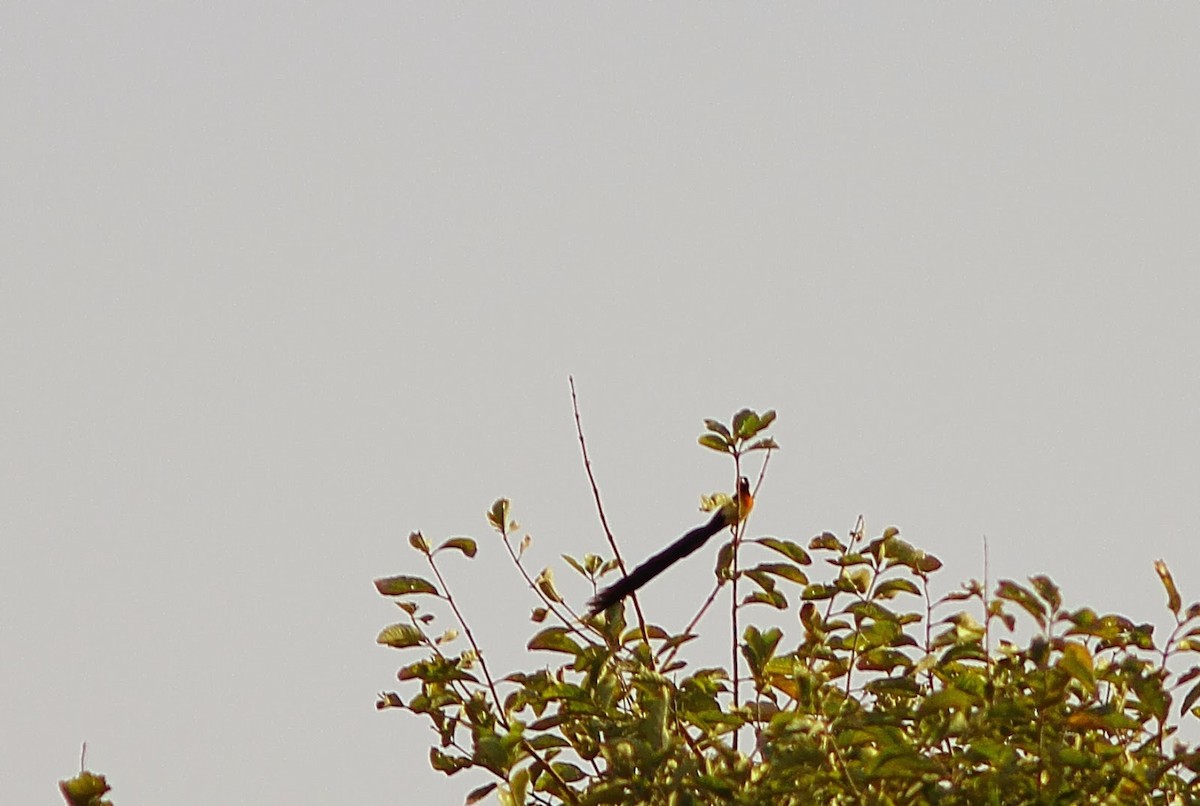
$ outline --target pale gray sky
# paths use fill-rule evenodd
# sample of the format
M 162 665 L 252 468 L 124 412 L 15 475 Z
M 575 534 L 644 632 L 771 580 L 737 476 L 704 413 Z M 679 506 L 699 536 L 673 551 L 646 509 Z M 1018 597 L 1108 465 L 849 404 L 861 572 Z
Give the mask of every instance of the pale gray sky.
M 372 643 L 397 611 L 372 591 L 373 577 L 417 569 L 407 531 L 480 537 L 480 558 L 450 567 L 498 668 L 545 663 L 522 655 L 530 600 L 485 527 L 484 511 L 503 494 L 534 537 L 533 564 L 603 549 L 573 434 L 566 377 L 573 372 L 610 518 L 630 558 L 641 558 L 699 521 L 697 494 L 728 486 L 731 470 L 694 444 L 703 419 L 747 406 L 778 409 L 780 443 L 750 529 L 803 540 L 827 528 L 843 533 L 862 512 L 873 534 L 890 524 L 946 561 L 945 585 L 981 575 L 981 535 L 989 536 L 994 577 L 1051 573 L 1069 602 L 1160 621 L 1165 607 L 1151 561 L 1167 558 L 1187 599 L 1200 597 L 1195 531 L 1200 519 L 1200 109 L 1195 4 L 526 5 L 15 2 L 0 10 L 0 608 L 0 788 L 6 803 L 52 803 L 87 739 L 90 766 L 111 776 L 117 803 L 455 803 L 484 777 L 447 779 L 427 767 L 428 729 L 414 718 L 373 710 L 405 656 Z M 710 583 L 713 547 L 647 589 L 643 602 L 678 627 Z M 587 593 L 559 568 L 563 589 L 580 603 Z

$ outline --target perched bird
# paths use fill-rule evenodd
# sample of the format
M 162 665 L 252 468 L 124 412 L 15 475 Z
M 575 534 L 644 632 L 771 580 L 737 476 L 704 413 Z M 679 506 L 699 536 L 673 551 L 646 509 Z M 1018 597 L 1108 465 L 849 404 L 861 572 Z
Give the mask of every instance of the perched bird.
M 751 511 L 754 501 L 747 477 L 740 477 L 737 496 L 718 509 L 707 523 L 688 532 L 670 545 L 638 566 L 629 574 L 598 593 L 589 603 L 589 615 L 595 615 L 614 605 L 630 594 L 639 589 L 679 560 L 698 550 L 708 539 L 722 530 L 744 520 Z

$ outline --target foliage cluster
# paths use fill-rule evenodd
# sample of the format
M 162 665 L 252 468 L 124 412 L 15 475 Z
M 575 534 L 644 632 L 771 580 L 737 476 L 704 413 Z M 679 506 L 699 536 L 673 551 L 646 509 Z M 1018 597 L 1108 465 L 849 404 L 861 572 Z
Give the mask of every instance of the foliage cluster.
M 531 670 L 494 673 L 445 577 L 448 559 L 476 557 L 477 540 L 458 536 L 435 545 L 417 531 L 408 538 L 433 577 L 405 574 L 376 580 L 378 593 L 395 599 L 406 619 L 381 631 L 378 643 L 420 655 L 401 666 L 399 678 L 410 691 L 381 693 L 377 705 L 426 718 L 437 735 L 428 757 L 433 768 L 449 775 L 475 768 L 492 779 L 466 795 L 469 804 L 496 792 L 503 804 L 734 803 L 760 804 L 1191 803 L 1197 788 L 1200 754 L 1177 738 L 1182 723 L 1200 716 L 1200 603 L 1185 607 L 1166 564 L 1156 563 L 1173 625 L 1168 636 L 1156 641 L 1153 626 L 1085 607 L 1068 609 L 1056 584 L 1044 575 L 990 585 L 973 580 L 938 596 L 931 582 L 942 562 L 904 541 L 893 527 L 869 539 L 861 521 L 843 539 L 826 531 L 803 545 L 781 536 L 747 537 L 740 526 L 720 553 L 712 593 L 687 628 L 675 633 L 619 604 L 597 617 L 582 616 L 558 593 L 550 568 L 532 575 L 523 558 L 528 545 L 503 498 L 486 515 L 517 572 L 536 597 L 527 649 L 540 653 Z M 698 667 L 688 660 L 699 619 L 722 590 L 732 590 L 730 668 Z M 745 454 L 778 447 L 760 436 L 775 416 L 742 410 L 729 426 L 710 420 L 700 444 L 732 457 L 738 474 Z M 591 554 L 564 560 L 593 587 L 620 564 Z M 449 611 L 455 624 L 442 631 L 423 600 Z M 771 611 L 795 614 L 787 630 L 767 625 Z M 759 624 L 736 625 L 757 612 Z M 452 650 L 461 633 L 467 646 Z

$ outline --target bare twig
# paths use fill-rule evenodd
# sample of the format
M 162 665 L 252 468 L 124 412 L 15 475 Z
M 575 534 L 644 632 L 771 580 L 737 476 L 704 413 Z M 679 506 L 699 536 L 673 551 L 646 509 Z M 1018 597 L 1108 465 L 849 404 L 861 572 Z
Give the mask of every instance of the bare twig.
M 541 590 L 530 576 L 522 563 L 520 558 L 512 548 L 507 530 L 507 524 L 502 524 L 501 530 L 502 540 L 512 560 L 529 586 L 542 601 L 548 611 L 563 623 L 565 627 L 586 640 L 591 640 L 574 624 L 579 618 L 564 601 L 563 606 L 574 620 L 569 619 L 561 614 L 555 606 L 554 602 Z
M 627 569 L 606 518 L 597 484 L 592 469 L 582 428 L 574 381 L 573 376 L 569 376 L 573 412 L 585 470 L 588 477 L 602 527 L 623 575 L 627 575 Z M 637 596 L 634 592 L 630 597 L 637 615 L 643 640 L 648 646 L 650 642 L 645 619 Z
M 440 584 L 447 602 L 448 602 L 474 651 L 479 660 L 481 667 L 497 708 L 497 717 L 502 725 L 508 730 L 509 724 L 504 712 L 503 702 L 500 698 L 483 653 L 468 624 L 450 593 L 447 585 L 431 554 L 426 555 L 432 569 Z
M 739 624 L 738 581 L 739 572 L 738 553 L 743 526 L 741 507 L 742 499 L 739 488 L 741 481 L 740 456 L 735 448 L 734 454 L 735 468 L 735 501 L 738 508 L 733 528 L 731 567 L 732 574 L 731 579 L 731 644 L 733 687 L 733 706 L 735 711 L 739 708 L 740 702 Z M 738 752 L 740 729 L 735 728 L 732 740 L 733 751 Z

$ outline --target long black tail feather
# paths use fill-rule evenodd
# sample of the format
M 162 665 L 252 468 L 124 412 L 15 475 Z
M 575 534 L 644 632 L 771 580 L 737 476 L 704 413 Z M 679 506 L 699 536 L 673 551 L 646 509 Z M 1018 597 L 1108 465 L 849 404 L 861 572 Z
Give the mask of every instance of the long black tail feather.
M 595 615 L 605 610 L 640 588 L 659 575 L 676 562 L 696 551 L 711 537 L 727 525 L 722 513 L 718 512 L 709 522 L 688 532 L 663 550 L 649 558 L 626 576 L 599 592 L 589 603 L 589 615 Z

